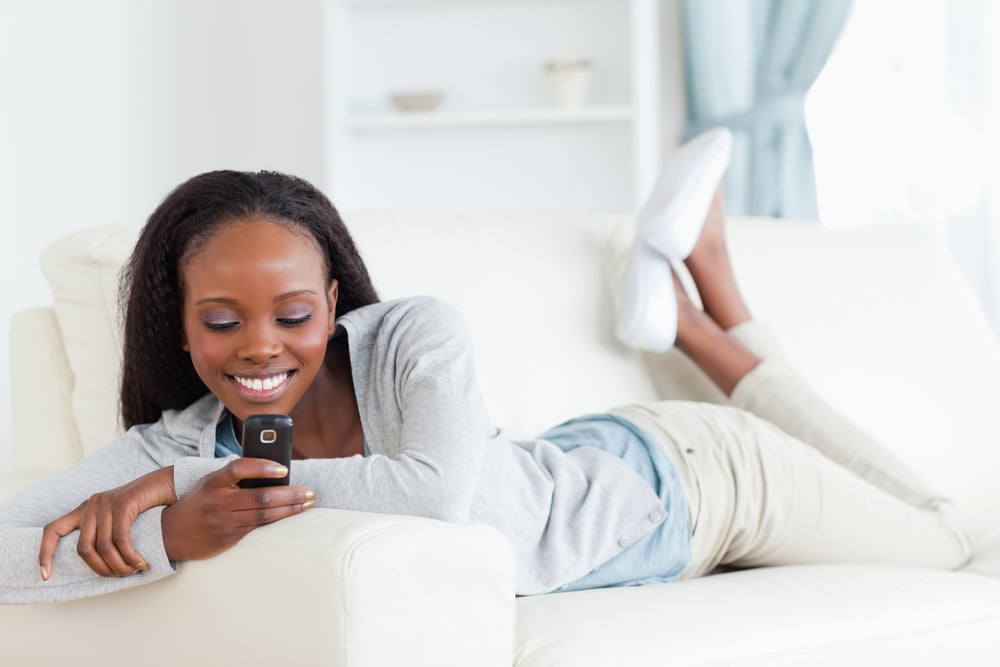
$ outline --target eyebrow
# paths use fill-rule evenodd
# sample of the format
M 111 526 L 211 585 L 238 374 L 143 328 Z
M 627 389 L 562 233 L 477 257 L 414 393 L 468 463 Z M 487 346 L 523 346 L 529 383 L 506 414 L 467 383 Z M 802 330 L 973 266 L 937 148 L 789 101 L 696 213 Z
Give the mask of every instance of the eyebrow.
M 318 294 L 314 290 L 308 289 L 300 289 L 281 294 L 274 297 L 273 302 L 276 303 L 298 296 L 305 294 L 314 295 Z M 219 303 L 227 305 L 238 305 L 238 300 L 224 297 L 208 297 L 196 301 L 194 305 L 199 305 L 205 303 Z

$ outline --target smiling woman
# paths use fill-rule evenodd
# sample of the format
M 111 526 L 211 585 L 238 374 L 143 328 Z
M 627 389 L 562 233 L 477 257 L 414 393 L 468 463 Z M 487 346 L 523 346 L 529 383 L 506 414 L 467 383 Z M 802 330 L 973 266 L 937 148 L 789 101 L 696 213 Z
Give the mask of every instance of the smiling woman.
M 213 172 L 196 177 L 174 190 L 155 211 L 143 231 L 122 279 L 122 301 L 126 304 L 125 347 L 121 393 L 122 415 L 125 427 L 156 421 L 164 409 L 182 409 L 220 384 L 200 370 L 203 347 L 190 345 L 194 337 L 208 344 L 203 353 L 216 360 L 222 341 L 244 345 L 276 344 L 260 335 L 276 327 L 295 332 L 304 325 L 295 338 L 299 341 L 325 327 L 332 329 L 332 317 L 379 300 L 367 271 L 344 224 L 328 199 L 305 181 L 275 173 Z M 272 387 L 277 371 L 298 371 L 295 367 L 280 369 L 272 361 L 269 367 L 228 366 L 228 373 L 252 382 L 271 374 Z M 325 349 L 330 332 L 313 342 L 313 352 Z M 269 324 L 263 329 L 258 318 L 266 311 Z M 312 377 L 305 380 L 296 398 L 301 398 Z M 252 307 L 257 319 L 245 321 Z M 254 350 L 257 359 L 271 351 Z
M 178 561 L 207 558 L 228 549 L 253 529 L 319 507 L 412 515 L 452 522 L 489 524 L 504 533 L 515 555 L 517 594 L 669 581 L 702 575 L 722 563 L 742 566 L 824 562 L 885 562 L 951 569 L 965 562 L 970 546 L 944 501 L 876 442 L 823 402 L 775 350 L 779 347 L 752 319 L 735 283 L 726 248 L 719 181 L 728 159 L 729 135 L 717 132 L 709 141 L 693 141 L 666 170 L 637 227 L 641 237 L 626 277 L 623 339 L 659 351 L 677 344 L 729 398 L 726 405 L 660 401 L 576 417 L 530 440 L 514 442 L 491 422 L 480 394 L 469 327 L 454 307 L 426 295 L 380 302 L 348 231 L 328 199 L 303 180 L 276 173 L 213 172 L 194 177 L 174 190 L 148 218 L 122 279 L 125 316 L 121 411 L 128 432 L 91 456 L 0 506 L 0 603 L 59 601 L 110 592 L 172 575 Z M 296 423 L 291 467 L 244 455 L 238 435 L 240 422 L 260 413 L 291 415 Z M 696 308 L 671 272 L 670 258 L 686 263 L 705 309 Z M 243 479 L 288 477 L 289 485 L 262 490 L 242 487 Z
M 292 414 L 318 374 L 346 377 L 344 369 L 324 365 L 328 339 L 333 335 L 338 282 L 327 280 L 323 259 L 316 242 L 280 223 L 261 218 L 234 221 L 216 232 L 200 250 L 180 262 L 183 297 L 183 349 L 189 352 L 194 369 L 203 382 L 240 420 L 260 409 L 260 403 L 279 413 Z

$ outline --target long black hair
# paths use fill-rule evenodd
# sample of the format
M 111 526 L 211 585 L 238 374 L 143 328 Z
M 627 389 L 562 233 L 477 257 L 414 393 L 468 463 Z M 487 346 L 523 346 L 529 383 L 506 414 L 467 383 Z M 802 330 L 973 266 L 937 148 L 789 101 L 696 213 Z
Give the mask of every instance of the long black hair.
M 339 293 L 336 316 L 380 300 L 349 232 L 332 204 L 317 188 L 300 178 L 275 172 L 214 171 L 195 176 L 172 191 L 150 216 L 121 275 L 119 297 L 124 313 L 124 343 L 120 401 L 121 419 L 125 428 L 158 420 L 164 410 L 185 408 L 208 392 L 195 370 L 187 352 L 183 349 L 182 300 L 180 264 L 199 251 L 222 225 L 238 219 L 264 216 L 308 234 L 318 245 L 326 260 L 328 280 L 338 279 Z

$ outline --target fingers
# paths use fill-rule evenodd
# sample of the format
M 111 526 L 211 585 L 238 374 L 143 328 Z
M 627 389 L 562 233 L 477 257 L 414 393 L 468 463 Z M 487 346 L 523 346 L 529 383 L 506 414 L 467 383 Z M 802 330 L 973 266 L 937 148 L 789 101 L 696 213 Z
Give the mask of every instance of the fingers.
M 234 527 L 249 528 L 267 524 L 310 509 L 315 505 L 315 492 L 307 487 L 295 486 L 293 487 L 264 487 L 252 489 L 242 489 L 237 493 L 232 505 Z
M 101 558 L 117 576 L 126 576 L 141 571 L 148 570 L 148 566 L 136 550 L 131 538 L 131 527 L 135 518 L 119 512 L 112 514 L 98 523 L 94 547 Z
M 127 576 L 149 568 L 135 549 L 131 539 L 131 527 L 136 515 L 123 507 L 116 504 L 113 495 L 100 495 L 93 496 L 84 514 L 77 546 L 77 553 L 94 571 L 103 576 Z
M 235 486 L 243 479 L 268 478 L 275 478 L 279 479 L 288 475 L 288 468 L 276 462 L 266 459 L 241 457 L 232 461 L 216 473 L 213 480 L 222 485 Z
M 83 505 L 72 512 L 57 519 L 45 526 L 43 530 L 39 555 L 39 561 L 41 578 L 46 581 L 51 577 L 54 555 L 60 539 L 76 530 L 79 526 Z
M 102 576 L 127 576 L 141 570 L 147 570 L 148 566 L 136 550 L 131 539 L 131 526 L 134 519 L 121 511 L 117 513 L 96 495 L 72 512 L 48 524 L 43 530 L 39 554 L 40 571 L 42 579 L 47 581 L 52 576 L 54 555 L 60 539 L 78 530 L 77 554 L 94 572 Z
M 80 525 L 77 546 L 77 553 L 92 570 L 98 574 L 105 577 L 116 576 L 116 574 L 95 548 L 98 527 L 96 518 L 93 512 L 85 511 Z
M 300 486 L 267 487 L 240 489 L 233 494 L 233 498 L 229 506 L 232 511 L 267 509 L 295 505 L 303 505 L 310 502 L 315 505 L 315 492 L 311 488 Z
M 249 529 L 268 524 L 293 515 L 302 513 L 315 506 L 315 500 L 311 499 L 300 503 L 272 506 L 265 506 L 233 511 L 234 527 Z

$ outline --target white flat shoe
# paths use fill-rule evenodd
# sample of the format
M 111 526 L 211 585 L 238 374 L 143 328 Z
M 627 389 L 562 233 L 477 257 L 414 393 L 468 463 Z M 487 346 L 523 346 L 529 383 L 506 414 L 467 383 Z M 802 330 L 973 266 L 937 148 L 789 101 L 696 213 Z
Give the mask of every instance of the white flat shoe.
M 715 193 L 729 164 L 733 136 L 727 127 L 710 128 L 683 145 L 669 157 L 651 194 L 637 215 L 636 224 L 639 236 L 657 251 L 671 259 L 682 260 L 689 256 L 697 240 Z
M 636 239 L 629 256 L 624 276 L 618 308 L 615 332 L 618 339 L 629 346 L 660 353 L 668 351 L 674 344 L 677 327 L 677 304 L 669 260 L 651 248 L 640 239 Z

